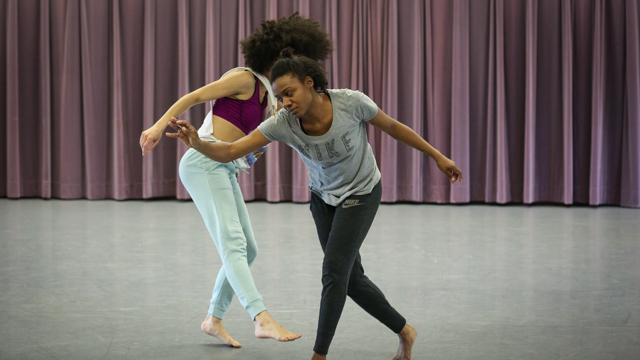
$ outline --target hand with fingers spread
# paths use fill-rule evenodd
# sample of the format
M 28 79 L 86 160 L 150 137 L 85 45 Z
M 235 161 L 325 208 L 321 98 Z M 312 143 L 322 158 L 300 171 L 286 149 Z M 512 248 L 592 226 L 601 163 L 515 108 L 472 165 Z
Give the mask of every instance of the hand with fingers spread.
M 462 173 L 460 169 L 455 165 L 455 162 L 443 155 L 437 158 L 436 163 L 439 169 L 449 177 L 451 183 L 453 184 L 457 181 L 462 182 Z
M 165 133 L 168 137 L 174 138 L 178 138 L 183 141 L 186 146 L 190 148 L 195 148 L 201 141 L 198 134 L 197 130 L 190 124 L 186 121 L 182 120 L 179 120 L 174 117 L 167 124 L 172 128 L 178 132 L 173 133 L 169 132 Z
M 163 126 L 158 126 L 158 122 L 155 125 L 142 132 L 139 143 L 142 150 L 142 155 L 145 155 L 155 148 L 161 139 L 164 128 Z

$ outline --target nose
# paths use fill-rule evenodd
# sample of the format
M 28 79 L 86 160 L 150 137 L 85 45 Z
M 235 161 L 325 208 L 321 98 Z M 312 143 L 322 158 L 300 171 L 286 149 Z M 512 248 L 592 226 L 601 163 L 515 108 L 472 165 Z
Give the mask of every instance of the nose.
M 289 108 L 290 107 L 292 103 L 290 99 L 289 98 L 285 98 L 284 100 L 283 98 L 283 105 L 285 108 Z

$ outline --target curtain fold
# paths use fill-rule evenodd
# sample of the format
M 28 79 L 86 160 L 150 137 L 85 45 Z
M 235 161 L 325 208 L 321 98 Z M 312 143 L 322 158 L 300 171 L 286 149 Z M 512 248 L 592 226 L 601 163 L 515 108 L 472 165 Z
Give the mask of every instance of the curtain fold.
M 637 207 L 640 202 L 640 161 L 640 2 L 633 0 L 627 0 L 625 12 L 626 16 L 626 71 L 626 102 L 626 113 L 624 117 L 625 124 L 622 157 L 621 200 L 620 204 L 624 206 L 633 206 Z
M 52 7 L 53 13 L 53 26 L 55 30 L 52 39 L 52 47 L 54 55 L 52 62 L 54 68 L 59 70 L 52 73 L 53 86 L 58 90 L 53 92 L 53 106 L 54 120 L 52 165 L 54 174 L 53 196 L 61 196 L 65 194 L 71 198 L 78 198 L 82 196 L 84 179 L 84 162 L 82 158 L 84 147 L 82 139 L 83 120 L 82 111 L 82 96 L 81 73 L 76 70 L 81 68 L 80 33 L 80 3 L 76 0 L 58 1 L 59 6 Z M 122 172 L 114 167 L 114 179 L 124 180 Z M 21 120 L 24 114 L 21 106 Z M 122 120 L 121 116 L 113 121 Z
M 417 131 L 464 171 L 464 183 L 451 186 L 430 159 L 369 126 L 370 142 L 383 175 L 383 202 L 484 203 L 559 203 L 640 207 L 640 0 L 455 0 L 451 1 L 343 0 L 312 1 L 308 0 L 166 0 L 0 0 L 3 46 L 0 50 L 0 73 L 6 84 L 0 91 L 1 125 L 9 130 L 0 135 L 0 196 L 12 197 L 113 199 L 190 198 L 178 177 L 178 163 L 187 147 L 167 137 L 144 159 L 138 145 L 140 132 L 153 124 L 179 97 L 219 78 L 227 70 L 244 64 L 238 42 L 259 27 L 261 20 L 287 16 L 295 11 L 318 20 L 334 40 L 334 52 L 325 63 L 330 87 L 358 89 L 371 97 L 386 113 Z M 249 173 L 238 176 L 246 200 L 309 202 L 306 169 L 296 152 L 282 144 L 271 144 L 266 154 Z M 194 107 L 180 117 L 199 127 L 210 106 L 206 104 Z
M 11 84 L 16 84 L 10 82 L 7 72 L 9 61 L 7 56 L 11 44 L 9 40 L 9 29 L 10 23 L 5 20 L 0 26 L 0 39 L 5 39 L 0 48 L 0 77 L 6 79 L 4 84 L 0 88 L 0 114 L 6 118 L 8 118 L 9 112 L 7 91 Z M 7 171 L 9 154 L 7 140 L 7 135 L 8 131 L 0 132 L 0 197 L 7 197 L 9 176 Z M 9 15 L 9 4 L 7 0 L 0 0 L 0 10 Z M 5 124 L 9 124 L 8 119 Z
M 373 46 L 369 55 L 372 58 L 378 58 L 382 60 L 380 66 L 371 69 L 381 69 L 381 88 L 378 96 L 372 99 L 392 118 L 401 119 L 398 107 L 398 89 L 402 80 L 400 76 L 399 41 L 399 18 L 397 1 L 390 0 L 378 3 L 376 7 L 372 6 L 369 18 L 378 17 L 380 26 L 370 26 L 370 32 L 372 39 L 372 43 L 376 43 L 376 36 L 379 40 L 381 46 L 377 49 L 379 53 L 373 52 Z M 379 141 L 376 145 L 380 146 L 379 160 L 378 164 L 380 169 L 383 192 L 382 201 L 393 202 L 398 201 L 401 184 L 398 181 L 398 177 L 402 175 L 400 164 L 395 160 L 399 157 L 398 144 L 392 137 L 382 135 L 379 130 L 375 130 Z M 375 35 L 371 32 L 380 32 Z M 370 132 L 374 129 L 369 127 Z M 406 118 L 401 120 L 406 122 Z
M 52 119 L 51 106 L 51 67 L 50 32 L 50 4 L 48 0 L 43 0 L 41 4 L 40 12 L 39 16 L 40 20 L 39 62 L 40 78 L 40 103 L 41 113 L 39 117 L 40 133 L 39 139 L 40 153 L 40 196 L 43 198 L 52 198 L 52 176 L 51 157 L 52 149 L 51 145 L 52 141 L 52 128 L 51 123 Z
M 12 129 L 18 129 L 21 134 L 23 131 L 20 126 L 19 117 L 20 99 L 19 94 L 16 90 L 20 88 L 19 76 L 20 74 L 19 64 L 18 11 L 18 0 L 6 0 L 6 17 L 5 21 L 6 27 L 6 70 L 5 74 L 6 84 L 6 91 L 5 95 L 6 103 L 6 121 L 5 128 Z M 6 161 L 6 193 L 10 196 L 18 197 L 23 196 L 35 196 L 36 194 L 32 192 L 24 190 L 24 186 L 29 184 L 26 180 L 24 185 L 23 182 L 20 165 L 21 156 L 20 149 L 25 146 L 20 143 L 20 134 L 12 134 L 14 136 L 7 136 L 6 141 L 6 156 L 4 160 Z
M 563 177 L 562 200 L 557 199 L 565 204 L 572 204 L 574 200 L 573 190 L 574 178 L 574 171 L 573 150 L 574 146 L 573 135 L 573 103 L 574 93 L 573 89 L 574 85 L 574 59 L 573 52 L 574 46 L 573 39 L 574 35 L 573 30 L 573 16 L 574 10 L 572 0 L 563 0 L 561 7 L 562 75 L 562 93 L 563 145 L 562 149 L 563 157 Z
M 412 128 L 420 135 L 424 134 L 423 120 L 426 115 L 426 96 L 424 80 L 426 72 L 425 53 L 425 35 L 423 31 L 413 31 L 409 29 L 422 29 L 425 23 L 425 2 L 415 2 L 413 8 L 401 9 L 405 11 L 400 14 L 401 18 L 411 22 L 411 27 L 401 29 L 400 39 L 408 39 L 407 44 L 400 44 L 401 48 L 412 49 L 411 53 L 399 60 L 407 62 L 402 67 L 411 70 L 406 72 L 403 78 L 406 82 L 401 87 L 406 86 L 411 95 L 411 104 L 399 112 L 399 120 Z M 426 162 L 422 154 L 410 150 L 407 156 L 405 177 L 411 181 L 405 186 L 404 198 L 424 199 L 423 183 L 421 175 Z M 464 163 L 462 159 L 457 160 Z
M 593 84 L 591 130 L 591 161 L 590 182 L 589 203 L 593 205 L 604 201 L 603 187 L 605 166 L 602 156 L 604 149 L 604 116 L 606 63 L 605 50 L 605 11 L 603 2 L 596 2 L 593 27 L 594 31 L 593 59 Z
M 190 23 L 188 4 L 188 0 L 178 0 L 177 22 L 178 28 L 178 94 L 186 94 L 192 91 L 192 87 L 190 81 L 191 45 L 191 39 L 189 31 Z M 178 168 L 181 157 L 189 149 L 180 140 L 177 143 L 178 150 L 176 153 L 176 168 Z M 185 188 L 178 181 L 175 189 L 178 198 L 187 198 L 189 195 Z M 194 122 L 191 116 L 193 112 L 187 112 L 181 118 L 190 122 Z
M 142 35 L 144 40 L 142 72 L 143 79 L 142 86 L 143 99 L 142 108 L 142 129 L 146 129 L 152 126 L 156 121 L 154 107 L 156 76 L 155 76 L 156 44 L 155 22 L 156 14 L 156 1 L 152 0 L 145 0 L 144 5 L 143 31 Z M 143 198 L 150 198 L 159 192 L 156 183 L 154 183 L 154 169 L 157 169 L 156 162 L 161 159 L 156 156 L 156 151 L 153 151 L 146 156 L 145 162 L 143 160 L 142 177 L 143 190 L 142 193 Z
M 470 28 L 470 7 L 469 0 L 454 0 L 453 26 L 452 79 L 452 96 L 450 150 L 447 155 L 456 160 L 463 174 L 469 174 L 469 164 L 470 138 L 469 130 L 470 114 L 470 48 L 469 44 Z M 467 181 L 450 188 L 450 196 L 447 202 L 458 203 L 465 203 L 470 201 L 470 189 Z
M 489 103 L 487 117 L 487 143 L 485 198 L 486 202 L 495 202 L 503 204 L 511 201 L 511 185 L 509 173 L 509 144 L 507 132 L 507 113 L 505 61 L 505 29 L 504 0 L 493 0 L 492 23 L 490 24 L 491 32 L 490 58 L 489 63 L 490 68 L 489 77 L 488 99 Z
M 104 4 L 88 2 L 83 0 L 80 4 L 80 56 L 82 78 L 81 83 L 82 117 L 86 119 L 93 116 L 95 121 L 83 122 L 82 131 L 82 144 L 94 144 L 96 146 L 84 147 L 82 162 L 88 164 L 108 161 L 103 156 L 106 145 L 105 141 L 106 137 L 100 135 L 106 132 L 109 119 L 107 101 L 103 101 L 95 95 L 102 89 L 93 87 L 97 84 L 108 82 L 109 78 L 99 71 L 100 60 L 99 55 L 108 56 L 108 49 L 104 45 L 109 43 L 108 30 L 105 22 L 91 21 L 89 14 L 97 10 L 93 6 L 100 6 L 102 11 L 109 11 Z M 106 168 L 85 166 L 84 171 L 85 180 L 83 184 L 88 197 L 95 198 L 106 197 L 108 193 L 105 182 L 107 177 Z M 46 95 L 43 91 L 42 95 L 43 103 L 43 115 L 47 112 Z
M 524 128 L 525 139 L 524 144 L 524 158 L 525 156 L 523 199 L 524 203 L 532 203 L 537 198 L 536 185 L 536 132 L 537 80 L 538 32 L 538 0 L 527 0 L 526 5 L 526 64 L 525 87 L 525 105 Z

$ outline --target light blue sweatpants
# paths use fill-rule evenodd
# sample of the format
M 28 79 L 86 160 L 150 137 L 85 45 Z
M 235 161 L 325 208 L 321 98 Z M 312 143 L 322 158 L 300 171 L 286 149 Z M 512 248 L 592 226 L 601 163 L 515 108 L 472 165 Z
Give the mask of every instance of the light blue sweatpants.
M 257 247 L 246 208 L 236 176 L 238 169 L 231 163 L 220 163 L 210 159 L 193 149 L 189 149 L 180 161 L 179 172 L 182 182 L 189 193 L 202 216 L 221 258 L 223 265 L 218 274 L 213 291 L 209 312 L 212 316 L 222 319 L 231 302 L 234 292 L 253 320 L 261 312 L 266 310 L 261 297 L 256 288 L 249 267 L 257 255 Z

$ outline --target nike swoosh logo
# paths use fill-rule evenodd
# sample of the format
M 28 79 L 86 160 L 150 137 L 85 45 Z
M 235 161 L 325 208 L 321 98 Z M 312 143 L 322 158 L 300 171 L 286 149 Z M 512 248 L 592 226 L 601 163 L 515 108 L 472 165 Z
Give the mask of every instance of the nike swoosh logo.
M 343 203 L 342 208 L 346 208 L 362 205 L 364 205 L 364 203 L 356 203 L 352 204 L 344 204 Z

